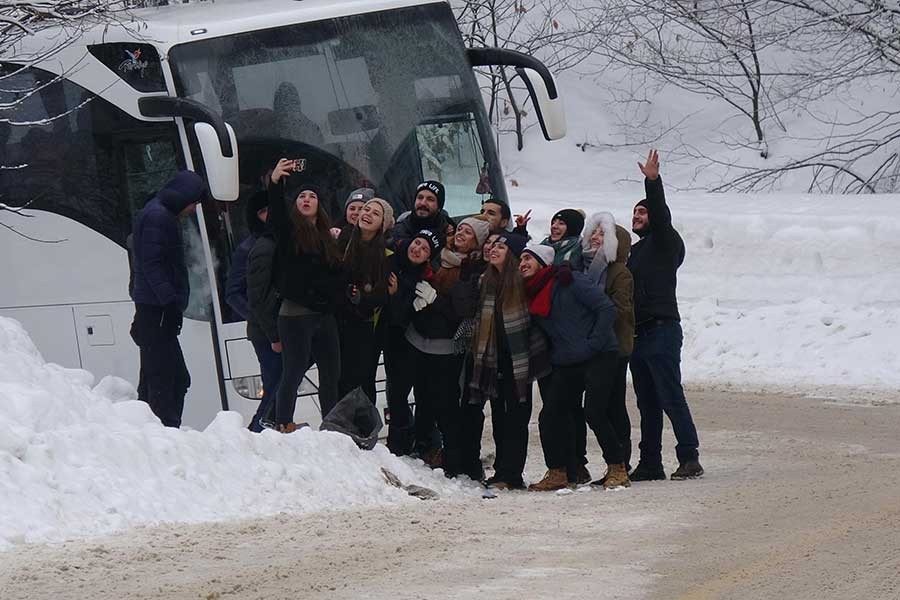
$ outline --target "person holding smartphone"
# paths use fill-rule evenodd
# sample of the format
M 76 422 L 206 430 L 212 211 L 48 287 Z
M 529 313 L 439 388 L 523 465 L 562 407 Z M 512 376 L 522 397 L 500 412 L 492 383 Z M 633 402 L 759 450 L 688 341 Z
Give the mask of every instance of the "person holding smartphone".
M 307 180 L 295 183 L 289 179 L 298 170 L 296 161 L 284 158 L 277 162 L 268 182 L 268 222 L 276 236 L 275 284 L 282 298 L 278 318 L 278 332 L 282 347 L 282 379 L 276 397 L 275 424 L 277 430 L 288 434 L 298 428 L 293 420 L 297 391 L 310 364 L 310 356 L 315 355 L 319 373 L 319 397 L 321 414 L 323 419 L 337 403 L 340 372 L 340 348 L 337 324 L 333 313 L 335 306 L 344 300 L 348 281 L 342 269 L 337 245 L 330 232 L 330 221 L 320 201 L 321 196 L 318 188 Z

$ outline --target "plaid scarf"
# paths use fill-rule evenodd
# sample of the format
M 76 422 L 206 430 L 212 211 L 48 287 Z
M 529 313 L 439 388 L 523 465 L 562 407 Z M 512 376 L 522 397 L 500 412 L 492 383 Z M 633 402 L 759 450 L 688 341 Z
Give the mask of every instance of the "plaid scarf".
M 518 402 L 525 402 L 528 398 L 528 392 L 534 380 L 547 374 L 550 368 L 546 341 L 536 326 L 531 328 L 531 321 L 527 306 L 505 308 L 500 315 L 503 325 L 503 332 L 497 332 L 496 298 L 494 290 L 486 290 L 482 301 L 480 313 L 476 319 L 474 341 L 470 404 L 482 404 L 498 396 L 499 367 L 498 362 L 498 333 L 505 335 L 512 361 L 512 374 Z

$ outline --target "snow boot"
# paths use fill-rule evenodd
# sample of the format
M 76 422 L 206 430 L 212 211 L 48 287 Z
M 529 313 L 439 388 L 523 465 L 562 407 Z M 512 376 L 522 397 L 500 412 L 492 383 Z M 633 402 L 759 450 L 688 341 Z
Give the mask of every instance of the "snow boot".
M 641 463 L 639 463 L 637 467 L 631 473 L 629 477 L 631 482 L 666 480 L 666 475 L 662 466 L 649 467 Z
M 606 489 L 611 489 L 619 487 L 630 487 L 631 483 L 627 472 L 624 463 L 619 464 L 612 464 L 608 465 L 608 470 L 606 475 L 603 479 L 602 486 Z
M 567 473 L 565 468 L 549 469 L 542 480 L 529 486 L 528 491 L 554 491 L 570 487 Z
M 683 462 L 671 475 L 671 480 L 679 480 L 694 479 L 702 477 L 704 473 L 704 469 L 700 464 L 698 460 L 694 459 Z

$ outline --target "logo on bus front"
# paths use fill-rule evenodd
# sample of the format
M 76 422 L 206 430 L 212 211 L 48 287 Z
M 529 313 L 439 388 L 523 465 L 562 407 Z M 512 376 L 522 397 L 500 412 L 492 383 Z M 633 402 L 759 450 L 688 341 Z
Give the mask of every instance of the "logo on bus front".
M 140 77 L 144 77 L 145 71 L 149 65 L 148 61 L 140 59 L 142 52 L 140 48 L 132 52 L 126 49 L 125 51 L 127 58 L 120 63 L 118 67 L 118 70 L 124 73 L 130 73 L 139 72 Z

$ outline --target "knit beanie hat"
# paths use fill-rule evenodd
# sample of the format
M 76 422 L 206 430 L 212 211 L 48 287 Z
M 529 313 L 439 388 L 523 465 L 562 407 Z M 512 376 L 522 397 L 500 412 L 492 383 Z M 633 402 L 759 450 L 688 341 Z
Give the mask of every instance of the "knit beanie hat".
M 484 245 L 485 242 L 490 233 L 490 223 L 483 219 L 475 217 L 469 217 L 462 220 L 458 225 L 467 225 L 474 231 L 479 248 Z
M 258 214 L 261 210 L 268 208 L 268 193 L 264 190 L 258 190 L 249 198 L 246 207 L 246 218 L 248 227 L 251 232 L 260 232 L 265 229 L 265 224 L 259 219 Z
M 439 208 L 443 210 L 445 202 L 445 188 L 439 181 L 429 180 L 419 184 L 416 190 L 416 194 L 423 190 L 426 190 L 432 193 L 436 196 Z
M 496 243 L 504 243 L 516 257 L 520 257 L 527 244 L 528 241 L 526 237 L 515 233 L 505 232 L 496 240 Z
M 555 254 L 555 250 L 550 246 L 533 243 L 528 243 L 523 252 L 531 255 L 544 267 L 553 265 Z
M 565 237 L 573 237 L 581 235 L 585 222 L 585 215 L 583 211 L 575 209 L 564 209 L 559 211 L 552 217 L 551 221 L 558 219 L 562 221 L 566 224 L 567 229 Z
M 430 245 L 432 257 L 436 256 L 442 247 L 441 236 L 430 230 L 422 229 L 415 234 L 412 239 L 421 238 L 425 240 Z
M 365 203 L 374 198 L 375 194 L 374 190 L 370 188 L 360 188 L 351 192 L 348 196 L 345 202 L 344 207 L 345 212 L 349 205 L 354 202 L 361 202 Z
M 382 207 L 383 215 L 383 220 L 382 231 L 386 232 L 394 227 L 395 221 L 394 212 L 392 206 L 384 199 L 373 197 L 367 201 L 363 208 L 367 205 L 373 203 L 377 203 Z

